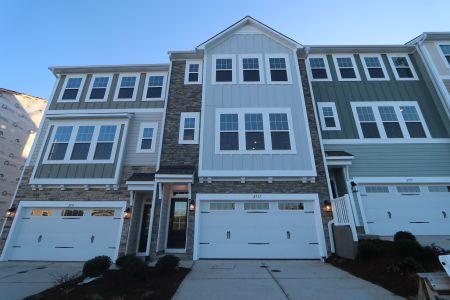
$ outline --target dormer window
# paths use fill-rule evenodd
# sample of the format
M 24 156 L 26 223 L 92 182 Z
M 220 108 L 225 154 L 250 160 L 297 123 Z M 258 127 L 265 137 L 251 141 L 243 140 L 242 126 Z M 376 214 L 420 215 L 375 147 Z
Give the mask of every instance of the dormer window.
M 120 74 L 118 82 L 119 82 L 119 86 L 116 92 L 115 101 L 134 101 L 136 96 L 137 85 L 139 76 L 138 74 Z
M 67 76 L 65 82 L 65 83 L 61 97 L 58 101 L 67 102 L 76 102 L 80 99 L 82 85 L 84 81 L 84 77 L 82 76 Z
M 234 64 L 235 55 L 213 55 L 213 83 L 235 83 Z
M 164 98 L 164 94 L 166 81 L 166 77 L 165 74 L 148 73 L 146 81 L 146 87 L 144 91 L 144 100 L 163 100 Z

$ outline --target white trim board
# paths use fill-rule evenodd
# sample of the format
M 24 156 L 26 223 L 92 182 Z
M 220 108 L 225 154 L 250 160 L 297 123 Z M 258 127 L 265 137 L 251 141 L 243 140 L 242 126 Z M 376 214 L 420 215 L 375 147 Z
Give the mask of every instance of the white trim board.
M 357 144 L 446 144 L 450 143 L 450 138 L 416 138 L 414 139 L 323 139 L 322 142 L 324 144 L 336 145 Z
M 359 184 L 367 184 L 372 183 L 376 184 L 383 183 L 450 183 L 450 177 L 354 177 L 350 180 L 352 180 Z

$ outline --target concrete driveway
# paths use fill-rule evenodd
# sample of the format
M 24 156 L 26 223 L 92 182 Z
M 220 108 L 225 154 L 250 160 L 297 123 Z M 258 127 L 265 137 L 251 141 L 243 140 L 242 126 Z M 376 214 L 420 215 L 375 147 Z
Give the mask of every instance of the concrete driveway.
M 9 262 L 0 262 L 0 283 L 1 299 L 16 300 L 38 293 L 55 285 L 55 278 L 58 278 L 65 274 L 73 275 L 81 272 L 83 266 L 83 262 Z
M 304 300 L 309 299 L 365 299 L 369 300 L 392 299 L 404 299 L 384 289 L 325 263 L 317 261 L 280 261 L 238 260 L 234 261 L 226 260 L 202 260 L 195 263 L 191 272 L 183 282 L 174 296 L 175 300 L 231 299 L 235 300 L 264 299 L 300 299 Z

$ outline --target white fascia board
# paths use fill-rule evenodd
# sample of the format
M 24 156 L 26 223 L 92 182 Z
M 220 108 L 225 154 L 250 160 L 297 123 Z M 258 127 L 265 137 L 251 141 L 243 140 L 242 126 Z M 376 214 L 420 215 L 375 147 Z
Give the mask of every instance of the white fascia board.
M 117 183 L 117 182 L 116 178 L 80 178 L 76 179 L 58 178 L 48 178 L 42 179 L 31 177 L 29 183 L 31 185 L 75 185 L 86 184 L 91 186 L 92 185 L 113 185 Z
M 163 113 L 165 108 L 136 108 L 132 109 L 124 108 L 122 109 L 90 109 L 56 110 L 50 110 L 46 111 L 45 116 L 58 115 L 65 115 L 69 117 L 73 115 L 80 114 L 84 114 L 89 115 L 94 114 L 105 115 L 117 113 L 121 114 L 130 113 L 149 113 L 153 112 L 158 113 Z
M 125 208 L 126 206 L 126 201 L 80 201 L 76 200 L 72 201 L 28 201 L 20 201 L 19 207 L 104 207 Z
M 242 171 L 234 170 L 226 171 L 222 170 L 218 171 L 199 170 L 199 177 L 214 177 L 218 176 L 223 177 L 239 177 L 237 176 L 244 177 L 292 177 L 313 176 L 317 176 L 316 169 L 312 170 L 295 171 L 275 170 L 264 170 L 252 171 L 248 170 Z
M 450 177 L 355 177 L 351 179 L 359 184 L 364 184 L 364 183 L 368 184 L 372 183 L 376 184 L 381 183 L 450 183 Z
M 322 143 L 326 145 L 338 145 L 361 144 L 381 144 L 379 145 L 386 144 L 446 144 L 450 143 L 450 138 L 415 138 L 403 139 L 405 138 L 397 139 L 392 139 L 385 138 L 387 139 L 322 139 Z
M 154 191 L 155 189 L 155 185 L 154 183 L 144 184 L 128 184 L 127 182 L 127 189 L 130 191 Z

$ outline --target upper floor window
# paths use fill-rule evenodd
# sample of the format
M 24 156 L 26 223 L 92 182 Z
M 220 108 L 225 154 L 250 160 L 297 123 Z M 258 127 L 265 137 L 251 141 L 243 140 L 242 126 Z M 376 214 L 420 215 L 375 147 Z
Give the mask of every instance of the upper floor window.
M 146 84 L 144 91 L 144 95 L 143 100 L 163 100 L 164 98 L 164 94 L 166 82 L 166 78 L 164 74 L 157 74 L 151 73 L 147 75 Z
M 269 116 L 271 136 L 272 150 L 290 150 L 291 146 L 289 126 L 288 118 L 286 113 L 270 113 Z
M 137 152 L 140 153 L 151 153 L 155 152 L 155 148 L 156 134 L 158 124 L 156 123 L 141 123 L 140 128 L 138 141 L 137 148 Z
M 213 83 L 235 83 L 235 68 L 234 63 L 235 55 L 213 55 Z
M 113 100 L 118 101 L 134 101 L 136 96 L 137 90 L 137 86 L 139 75 L 140 74 L 120 74 L 118 82 L 119 82 L 118 87 L 116 90 L 115 99 Z
M 262 114 L 258 113 L 253 114 L 245 114 L 245 130 L 246 150 L 265 150 L 264 132 Z
M 220 142 L 220 150 L 239 150 L 239 133 L 238 118 L 238 114 L 220 114 L 220 132 L 219 136 Z
M 87 100 L 86 98 L 86 102 L 102 101 L 106 101 L 108 96 L 108 94 L 112 79 L 112 75 L 107 75 L 101 74 L 103 75 L 93 75 L 91 81 Z
M 187 84 L 198 84 L 202 83 L 202 61 L 200 60 L 188 60 L 187 62 L 186 60 L 185 74 L 185 78 L 184 83 Z
M 283 54 L 270 54 L 266 56 L 267 78 L 267 83 L 291 83 L 289 63 L 287 55 Z
M 361 58 L 367 80 L 388 80 L 389 78 L 382 59 L 381 55 L 377 54 L 361 54 L 360 57 Z
M 341 129 L 339 119 L 337 113 L 336 106 L 334 102 L 319 102 L 318 104 L 320 121 L 322 130 L 339 130 Z
M 181 113 L 180 120 L 179 143 L 180 144 L 198 144 L 199 128 L 199 113 L 195 112 L 189 113 Z
M 116 125 L 105 125 L 100 127 L 100 131 L 98 137 L 93 160 L 109 160 L 111 157 L 112 150 L 114 143 L 117 127 Z
M 81 95 L 81 91 L 83 84 L 84 80 L 84 76 L 67 76 L 63 87 L 63 91 L 61 94 L 59 101 L 70 102 L 78 102 Z
M 78 129 L 70 160 L 86 160 L 88 156 L 95 126 L 80 126 Z
M 332 80 L 331 79 L 331 77 L 327 61 L 326 55 L 311 55 L 308 59 L 311 80 L 320 81 Z
M 260 64 L 261 60 L 261 55 L 240 55 L 239 58 L 240 67 L 241 71 L 240 76 L 240 83 L 262 83 L 261 68 Z
M 48 156 L 48 160 L 64 160 L 72 132 L 73 128 L 73 126 L 59 126 L 56 130 L 56 131 L 53 138 L 51 147 Z
M 443 56 L 444 60 L 446 63 L 447 67 L 450 67 L 450 45 L 439 45 L 439 47 Z
M 393 54 L 389 54 L 388 56 L 390 64 L 393 70 L 396 80 L 418 80 L 417 75 L 413 67 L 410 59 L 408 55 L 407 54 L 401 55 Z
M 376 138 L 388 139 L 395 138 L 426 138 L 430 136 L 419 108 L 416 102 L 353 102 L 352 107 L 357 123 L 357 127 L 360 137 L 367 139 Z
M 333 55 L 333 57 L 336 69 L 338 80 L 343 81 L 349 81 L 360 80 L 360 77 L 358 69 L 354 59 L 354 56 L 351 54 L 347 55 Z

